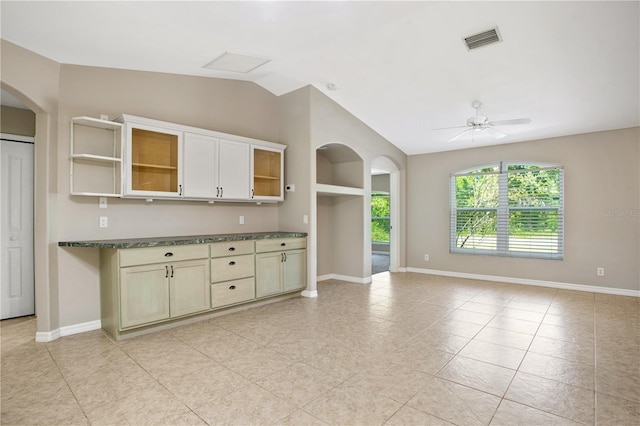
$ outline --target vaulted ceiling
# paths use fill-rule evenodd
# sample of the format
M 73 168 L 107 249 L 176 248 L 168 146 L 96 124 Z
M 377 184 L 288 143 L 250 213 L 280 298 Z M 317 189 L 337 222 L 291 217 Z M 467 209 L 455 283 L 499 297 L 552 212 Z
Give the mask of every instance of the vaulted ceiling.
M 640 122 L 640 10 L 638 1 L 497 2 L 489 1 L 458 2 L 412 1 L 270 2 L 154 1 L 136 2 L 30 2 L 1 1 L 1 38 L 61 63 L 161 72 L 252 81 L 278 96 L 311 83 L 406 153 L 416 154 L 638 126 Z M 497 140 L 480 135 L 447 142 L 463 129 L 431 130 L 435 128 L 462 126 L 475 112 L 471 105 L 476 99 L 483 104 L 479 114 L 493 121 L 530 117 L 531 123 L 495 127 L 508 136 Z M 212 70 L 203 66 L 226 52 L 270 60 L 266 64 L 246 73 Z M 503 41 L 468 51 L 463 38 L 496 27 Z

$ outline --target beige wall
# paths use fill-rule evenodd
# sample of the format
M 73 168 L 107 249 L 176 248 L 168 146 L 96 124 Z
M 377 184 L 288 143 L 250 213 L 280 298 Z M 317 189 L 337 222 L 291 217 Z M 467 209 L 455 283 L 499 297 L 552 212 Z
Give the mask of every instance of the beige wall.
M 634 290 L 640 290 L 639 264 L 640 254 L 640 228 L 638 215 L 640 186 L 640 129 L 633 128 L 489 147 L 415 156 L 409 157 L 407 182 L 407 266 L 413 268 L 486 275 Z M 530 161 L 560 164 L 564 166 L 565 208 L 565 253 L 562 261 L 454 254 L 449 254 L 449 173 L 496 161 Z M 605 267 L 605 277 L 596 277 L 596 267 Z M 611 216 L 609 212 L 623 212 L 621 216 Z M 424 262 L 424 254 L 430 254 L 430 262 Z
M 388 193 L 390 190 L 390 174 L 382 174 L 378 175 L 371 175 L 372 183 L 372 191 L 376 191 Z
M 364 254 L 370 252 L 370 218 L 371 166 L 374 159 L 381 156 L 388 157 L 401 171 L 407 168 L 407 156 L 384 138 L 315 88 L 311 88 L 311 145 L 314 150 L 321 146 L 332 143 L 347 145 L 361 157 L 362 162 L 356 162 L 361 175 L 357 176 L 350 173 L 355 168 L 343 163 L 334 166 L 333 173 L 340 176 L 341 184 L 364 188 L 364 196 L 339 197 L 328 200 L 313 200 L 319 207 L 319 214 L 317 226 L 318 250 L 317 254 L 318 276 L 330 273 L 364 279 L 370 276 L 371 268 L 370 257 Z M 399 233 L 401 242 L 404 240 L 404 223 L 401 219 Z M 311 162 L 313 176 L 315 176 L 316 161 L 314 157 Z M 404 210 L 404 191 L 401 191 L 401 207 L 400 212 Z M 404 251 L 400 250 L 400 264 L 404 264 Z M 400 188 L 404 188 L 404 181 L 400 181 Z
M 29 108 L 36 113 L 36 127 L 34 153 L 34 246 L 35 300 L 38 332 L 47 332 L 59 327 L 59 295 L 57 279 L 57 252 L 56 240 L 57 223 L 55 179 L 57 171 L 57 122 L 60 64 L 8 42 L 0 39 L 1 68 L 0 73 L 2 88 L 8 91 Z
M 2 133 L 9 134 L 32 137 L 35 135 L 35 113 L 30 110 L 17 108 L 6 106 L 1 106 L 0 115 L 0 132 Z
M 295 192 L 285 192 L 285 202 L 278 206 L 278 228 L 282 231 L 288 231 L 309 232 L 309 223 L 304 223 L 304 215 L 310 216 L 311 177 L 309 172 L 310 144 L 310 126 L 309 91 L 304 89 L 294 91 L 278 97 L 279 142 L 288 146 L 285 152 L 285 184 L 295 184 Z
M 253 83 L 239 81 L 81 66 L 63 65 L 61 69 L 59 107 L 59 141 L 58 207 L 59 215 L 57 237 L 59 241 L 224 233 L 278 230 L 278 208 L 276 204 L 234 203 L 216 203 L 154 200 L 151 204 L 143 200 L 110 198 L 107 209 L 99 209 L 98 199 L 92 197 L 70 196 L 69 169 L 69 121 L 72 117 L 84 115 L 95 117 L 105 114 L 112 118 L 124 113 L 271 141 L 278 141 L 278 109 L 276 97 Z M 99 320 L 99 264 L 97 255 L 83 249 L 59 249 L 60 317 L 61 326 Z M 108 216 L 109 228 L 98 228 L 99 216 Z M 245 225 L 239 225 L 239 215 L 245 216 Z

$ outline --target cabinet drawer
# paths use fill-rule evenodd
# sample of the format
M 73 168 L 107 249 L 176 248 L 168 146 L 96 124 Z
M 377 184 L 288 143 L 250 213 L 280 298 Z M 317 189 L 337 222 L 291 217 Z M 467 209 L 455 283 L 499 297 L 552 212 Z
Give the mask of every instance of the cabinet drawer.
M 216 282 L 232 280 L 254 276 L 254 254 L 248 254 L 250 255 L 235 256 L 216 258 L 211 259 L 210 270 L 211 283 Z
M 232 255 L 253 254 L 254 252 L 254 241 L 250 240 L 243 240 L 239 241 L 234 241 L 214 243 L 210 244 L 211 250 L 211 257 L 223 257 Z
M 284 238 L 280 239 L 265 239 L 256 241 L 256 252 L 286 251 L 287 250 L 306 248 L 306 238 Z
M 183 260 L 200 259 L 209 257 L 207 244 L 199 245 L 168 246 L 127 249 L 120 250 L 119 255 L 120 267 L 179 261 Z
M 254 278 L 246 278 L 244 279 L 238 280 L 215 284 L 211 284 L 211 307 L 214 308 L 246 301 L 251 300 L 255 298 L 255 291 Z

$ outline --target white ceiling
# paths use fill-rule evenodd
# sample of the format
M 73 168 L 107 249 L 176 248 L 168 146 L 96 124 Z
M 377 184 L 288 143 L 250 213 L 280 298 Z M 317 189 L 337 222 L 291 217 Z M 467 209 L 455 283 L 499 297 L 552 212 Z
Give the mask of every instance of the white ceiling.
M 253 81 L 278 96 L 311 83 L 409 155 L 637 126 L 640 122 L 640 10 L 638 1 L 569 2 L 437 2 L 431 1 L 347 2 L 204 2 L 55 2 L 1 1 L 1 37 L 61 63 L 163 72 Z M 438 127 L 462 126 L 474 112 L 470 105 L 476 99 L 483 102 L 482 113 L 492 121 L 528 117 L 533 121 L 528 125 L 499 127 L 509 137 L 496 141 L 479 139 L 447 142 L 458 130 L 430 130 Z M 269 63 L 246 74 L 216 71 L 202 67 L 225 52 L 271 59 Z M 462 38 L 498 26 L 503 42 L 468 52 Z M 327 89 L 329 82 L 338 86 L 334 92 Z

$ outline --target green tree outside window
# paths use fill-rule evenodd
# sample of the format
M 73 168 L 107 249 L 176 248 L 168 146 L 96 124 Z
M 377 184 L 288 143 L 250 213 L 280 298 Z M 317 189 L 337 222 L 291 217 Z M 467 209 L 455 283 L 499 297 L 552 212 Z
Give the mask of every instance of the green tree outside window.
M 390 242 L 390 199 L 389 194 L 381 193 L 373 193 L 371 197 L 371 242 Z

